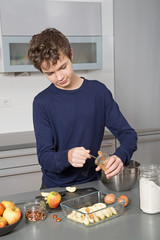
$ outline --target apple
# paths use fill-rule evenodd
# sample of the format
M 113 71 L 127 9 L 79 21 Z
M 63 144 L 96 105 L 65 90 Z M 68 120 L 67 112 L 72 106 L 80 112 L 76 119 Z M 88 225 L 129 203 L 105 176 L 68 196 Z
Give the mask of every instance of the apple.
M 7 226 L 7 221 L 4 217 L 0 217 L 0 228 Z
M 59 205 L 61 201 L 61 195 L 57 192 L 53 191 L 49 193 L 47 197 L 47 202 L 50 208 L 57 208 Z
M 1 202 L 0 204 L 0 216 L 2 216 L 5 209 L 5 207 Z
M 4 206 L 6 209 L 7 207 L 14 208 L 15 206 L 15 204 L 13 202 L 4 200 L 4 201 L 1 202 Z
M 15 207 L 7 207 L 4 212 L 3 215 L 3 216 L 7 221 L 9 225 L 12 224 L 16 223 L 21 217 L 21 211 L 18 207 L 14 206 Z
M 6 219 L 4 217 L 0 217 L 0 228 L 2 228 L 3 227 L 8 225 L 6 224 L 8 224 Z

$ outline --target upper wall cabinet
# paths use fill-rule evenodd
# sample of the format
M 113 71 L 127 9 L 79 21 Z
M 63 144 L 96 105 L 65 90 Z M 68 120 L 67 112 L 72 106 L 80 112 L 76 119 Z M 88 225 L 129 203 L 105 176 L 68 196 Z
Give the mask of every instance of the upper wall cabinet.
M 3 36 L 2 37 L 2 49 L 3 57 L 1 66 L 3 66 L 2 72 L 32 72 L 39 71 L 34 68 L 34 67 L 30 62 L 27 55 L 28 49 L 28 44 L 31 38 L 31 37 Z M 70 36 L 68 38 L 74 53 L 73 62 L 73 66 L 74 70 L 101 69 L 102 63 L 101 59 L 102 57 L 101 41 L 101 37 L 98 36 L 94 37 L 90 36 L 78 37 L 80 36 L 74 37 Z
M 73 49 L 74 56 L 73 65 L 75 70 L 100 69 L 102 66 L 102 42 L 101 19 L 101 3 L 95 2 L 81 2 L 37 0 L 31 1 L 33 0 L 1 0 L 0 5 L 1 42 L 0 71 L 3 72 L 12 72 L 37 71 L 28 60 L 27 54 L 28 50 L 28 44 L 32 35 L 36 34 L 47 28 L 52 27 L 56 28 L 67 36 Z

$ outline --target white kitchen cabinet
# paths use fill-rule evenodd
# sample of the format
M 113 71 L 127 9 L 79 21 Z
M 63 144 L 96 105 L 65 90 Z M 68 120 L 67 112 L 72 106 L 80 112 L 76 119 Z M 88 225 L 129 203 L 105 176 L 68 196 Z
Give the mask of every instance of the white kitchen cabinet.
M 34 191 L 40 189 L 41 183 L 41 173 L 40 171 L 30 172 L 26 173 L 16 174 L 0 177 L 0 186 L 1 196 L 6 196 L 12 194 L 16 194 L 24 192 Z
M 37 159 L 36 150 L 36 148 L 28 148 L 24 149 L 18 149 L 12 150 L 0 151 L 0 195 L 2 196 L 19 193 L 37 190 L 40 188 L 42 180 L 41 181 L 42 176 L 41 169 Z
M 29 41 L 31 40 L 31 36 L 2 36 L 2 51 L 3 55 L 2 64 L 2 72 L 34 72 L 38 71 L 31 63 L 28 58 L 28 49 Z M 102 69 L 102 40 L 100 36 L 85 36 L 81 37 L 69 36 L 68 39 L 73 50 L 74 55 L 73 60 L 73 69 L 76 70 Z
M 154 163 L 156 164 L 160 164 L 160 133 L 158 134 L 149 135 L 139 136 L 138 139 L 138 148 L 136 152 L 133 155 L 132 159 L 136 160 L 137 161 L 141 164 L 149 163 L 150 164 Z
M 102 35 L 101 12 L 101 2 L 81 2 L 65 1 L 33 0 L 35 1 L 29 0 L 0 0 L 0 46 L 1 50 L 0 59 L 0 72 L 32 72 L 38 71 L 31 64 L 28 59 L 28 44 L 32 36 L 47 28 L 56 28 L 66 35 L 73 49 L 74 56 L 73 65 L 74 70 L 102 69 Z M 18 15 L 14 13 L 18 11 Z M 38 11 L 36 10 L 38 5 Z
M 156 130 L 142 131 L 138 132 L 138 138 L 137 147 L 137 151 L 133 153 L 132 159 L 140 163 L 141 164 L 151 164 L 153 163 L 160 164 L 160 130 L 158 129 Z M 116 141 L 116 145 L 119 146 L 119 143 L 117 139 Z
M 40 0 L 4 0 L 0 0 L 1 31 L 3 36 L 29 36 L 38 33 L 46 28 L 50 27 L 54 27 L 61 31 L 68 36 L 99 36 L 102 34 L 101 11 L 101 2 L 69 1 L 62 1 Z

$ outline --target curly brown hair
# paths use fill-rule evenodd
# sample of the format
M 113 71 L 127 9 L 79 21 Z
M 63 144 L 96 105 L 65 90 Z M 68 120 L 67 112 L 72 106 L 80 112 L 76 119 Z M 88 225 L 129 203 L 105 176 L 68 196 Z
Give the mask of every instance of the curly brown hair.
M 40 33 L 33 36 L 29 44 L 28 56 L 34 67 L 41 71 L 41 65 L 44 60 L 47 64 L 47 67 L 49 67 L 51 62 L 54 66 L 55 65 L 59 59 L 60 55 L 61 52 L 71 60 L 71 47 L 69 41 L 61 32 L 54 28 L 48 28 Z

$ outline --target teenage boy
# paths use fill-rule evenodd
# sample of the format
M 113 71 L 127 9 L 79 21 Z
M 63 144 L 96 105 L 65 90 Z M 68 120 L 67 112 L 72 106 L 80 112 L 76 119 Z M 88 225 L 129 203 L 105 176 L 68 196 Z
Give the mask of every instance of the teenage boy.
M 90 154 L 97 156 L 97 153 L 100 148 L 106 126 L 110 131 L 119 141 L 120 145 L 109 159 L 105 173 L 107 178 L 110 178 L 122 171 L 124 165 L 128 165 L 133 153 L 137 147 L 137 135 L 133 128 L 128 123 L 120 111 L 118 105 L 114 100 L 110 91 L 104 84 L 96 80 L 88 80 L 83 77 L 77 76 L 72 67 L 73 53 L 68 40 L 61 32 L 54 28 L 49 28 L 36 35 L 34 35 L 30 41 L 28 55 L 30 60 L 36 68 L 44 74 L 51 83 L 51 85 L 38 94 L 34 99 L 33 106 L 33 118 L 37 147 L 37 153 L 39 162 L 41 166 L 43 175 L 42 180 L 42 188 L 70 186 L 74 184 L 79 184 L 98 179 L 100 167 L 95 165 L 93 159 Z

